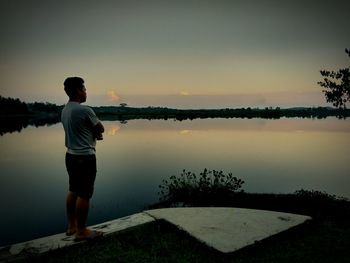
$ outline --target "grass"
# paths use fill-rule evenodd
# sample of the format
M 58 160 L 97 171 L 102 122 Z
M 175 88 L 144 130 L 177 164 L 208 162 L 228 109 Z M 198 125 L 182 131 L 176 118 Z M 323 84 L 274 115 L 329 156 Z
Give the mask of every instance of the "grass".
M 207 247 L 191 237 L 184 232 L 180 231 L 173 226 L 163 221 L 151 223 L 99 240 L 88 242 L 82 245 L 65 248 L 27 259 L 27 262 L 129 262 L 199 262 L 203 263 L 210 262 L 301 262 L 348 262 L 350 255 L 350 206 L 349 201 L 340 199 L 318 192 L 309 192 L 305 191 L 298 194 L 288 195 L 248 194 L 242 193 L 230 202 L 226 200 L 226 204 L 231 204 L 236 206 L 258 208 L 270 208 L 274 210 L 313 215 L 314 220 L 308 223 L 275 236 L 231 254 L 223 254 Z M 163 202 L 152 207 L 160 207 L 168 205 Z

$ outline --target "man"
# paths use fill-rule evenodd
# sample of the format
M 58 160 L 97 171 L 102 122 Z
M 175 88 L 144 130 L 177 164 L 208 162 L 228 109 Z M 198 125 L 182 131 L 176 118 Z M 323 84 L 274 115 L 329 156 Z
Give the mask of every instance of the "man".
M 65 132 L 65 144 L 67 148 L 66 159 L 66 166 L 69 176 L 69 190 L 66 201 L 66 205 L 68 221 L 68 228 L 66 234 L 69 236 L 75 234 L 75 240 L 79 240 L 90 239 L 102 235 L 102 233 L 85 228 L 89 209 L 90 199 L 92 197 L 97 169 L 96 168 L 96 159 L 95 152 L 96 140 L 103 140 L 102 135 L 104 128 L 92 109 L 86 106 L 80 105 L 86 101 L 87 95 L 83 79 L 78 77 L 68 77 L 64 83 L 64 89 L 69 98 L 69 100 L 62 111 L 61 115 L 61 119 Z

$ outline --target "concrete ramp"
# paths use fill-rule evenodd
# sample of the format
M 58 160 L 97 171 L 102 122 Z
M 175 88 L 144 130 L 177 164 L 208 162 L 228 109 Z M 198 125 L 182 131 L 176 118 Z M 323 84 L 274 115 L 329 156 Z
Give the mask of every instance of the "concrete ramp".
M 179 228 L 185 231 L 195 238 L 209 246 L 224 253 L 232 252 L 271 236 L 303 223 L 312 217 L 294 214 L 260 210 L 237 208 L 169 208 L 150 210 L 144 212 L 157 219 L 163 219 L 175 225 Z
M 44 237 L 21 243 L 19 243 L 4 247 L 0 248 L 0 263 L 14 261 L 18 259 L 24 259 L 27 257 L 35 255 L 39 255 L 49 251 L 80 244 L 89 241 L 80 241 L 78 242 L 74 241 L 74 236 L 68 236 L 64 233 L 60 233 L 55 235 Z M 142 225 L 151 222 L 155 221 L 155 219 L 147 214 L 143 213 L 137 213 L 129 216 L 106 222 L 88 227 L 91 229 L 100 231 L 104 233 L 103 237 L 132 228 L 136 226 Z
M 258 241 L 305 222 L 311 218 L 307 216 L 259 210 L 235 208 L 169 208 L 163 209 L 150 210 L 93 226 L 89 228 L 104 232 L 104 237 L 118 232 L 161 219 L 173 224 L 185 231 L 200 241 L 224 253 L 232 252 Z M 61 248 L 80 244 L 88 241 L 75 242 L 73 237 L 68 237 L 63 233 L 37 239 L 0 248 L 0 262 L 7 262 L 25 258 L 29 256 L 36 255 Z

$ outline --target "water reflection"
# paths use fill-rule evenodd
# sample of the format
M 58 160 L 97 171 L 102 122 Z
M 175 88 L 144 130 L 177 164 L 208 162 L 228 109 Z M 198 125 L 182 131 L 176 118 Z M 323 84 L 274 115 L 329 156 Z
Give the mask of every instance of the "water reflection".
M 350 151 L 350 121 L 333 118 L 319 120 L 305 119 L 282 119 L 277 120 L 257 119 L 210 119 L 189 121 L 139 120 L 130 120 L 126 125 L 116 121 L 103 121 L 106 130 L 105 139 L 97 144 L 98 171 L 89 224 L 102 222 L 141 211 L 148 204 L 157 201 L 158 186 L 162 180 L 181 173 L 182 169 L 200 173 L 205 168 L 230 172 L 245 181 L 244 189 L 249 192 L 277 192 L 282 193 L 293 192 L 302 188 L 324 191 L 333 194 L 350 197 L 350 179 L 349 175 Z M 6 211 L 0 219 L 3 228 L 0 240 L 0 245 L 65 231 L 65 210 L 64 201 L 68 185 L 64 162 L 64 133 L 61 123 L 55 125 L 38 127 L 28 126 L 19 133 L 8 133 L 0 137 L 0 163 L 2 175 L 0 179 L 0 211 Z
M 1 119 L 2 123 L 0 127 L 0 136 L 1 136 L 7 133 L 20 132 L 24 129 L 30 126 L 38 127 L 43 126 L 49 126 L 55 124 L 59 122 L 59 118 L 56 114 L 52 115 L 48 115 L 46 114 L 44 115 L 40 115 L 32 118 L 24 117 L 14 117 L 10 116 L 2 118 Z
M 20 132 L 24 129 L 30 126 L 38 127 L 43 126 L 49 126 L 60 122 L 59 114 L 44 114 L 42 115 L 36 115 L 31 118 L 25 117 L 5 117 L 1 116 L 2 124 L 0 127 L 0 136 L 1 136 L 7 133 Z M 290 127 L 295 128 L 295 125 L 307 125 L 306 128 L 317 129 L 319 124 L 321 129 L 324 129 L 326 124 L 330 122 L 332 125 L 328 126 L 327 129 L 333 130 L 337 127 L 343 127 L 342 122 L 349 122 L 344 118 L 328 117 L 326 122 L 318 122 L 315 120 L 326 120 L 326 117 L 318 119 L 310 118 L 291 118 L 281 117 L 274 120 L 281 120 L 281 122 L 277 122 L 277 125 L 285 124 Z M 215 129 L 226 128 L 228 123 L 236 125 L 243 125 L 242 127 L 238 127 L 238 129 L 245 129 L 247 125 L 254 125 L 254 129 L 257 123 L 274 123 L 271 119 L 265 118 L 257 118 L 253 119 L 251 118 L 245 119 L 245 117 L 225 118 L 223 117 L 214 119 L 225 125 L 219 127 L 215 127 Z M 116 125 L 107 132 L 109 132 L 115 135 L 120 129 L 121 125 L 126 125 L 130 121 L 140 120 L 142 123 L 145 119 L 140 118 L 143 116 L 136 116 L 134 120 L 127 120 L 121 119 L 117 116 L 105 116 L 100 119 L 103 121 L 109 122 L 113 121 Z M 188 123 L 188 119 L 175 118 L 168 121 Z M 185 134 L 189 133 L 192 129 L 184 129 L 179 132 Z M 148 120 L 149 121 L 153 120 L 153 122 L 159 121 L 161 119 L 152 119 L 151 116 Z M 192 117 L 189 121 L 198 120 Z M 251 122 L 246 122 L 246 120 L 254 120 Z M 207 119 L 209 124 L 211 119 Z
M 106 134 L 110 136 L 115 136 L 117 133 L 121 128 L 121 126 L 117 124 L 114 123 L 109 125 L 108 126 L 106 129 Z

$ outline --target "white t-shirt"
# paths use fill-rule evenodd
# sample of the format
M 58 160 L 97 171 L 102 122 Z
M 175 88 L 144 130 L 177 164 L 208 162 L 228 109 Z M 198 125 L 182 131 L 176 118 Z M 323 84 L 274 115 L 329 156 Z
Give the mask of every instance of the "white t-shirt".
M 65 106 L 62 111 L 61 115 L 61 119 L 65 132 L 65 144 L 67 148 L 67 152 L 71 154 L 82 155 L 86 155 L 95 154 L 96 139 L 93 132 L 93 127 L 99 123 L 99 120 L 94 112 L 90 107 L 81 105 L 77 102 L 69 101 Z

